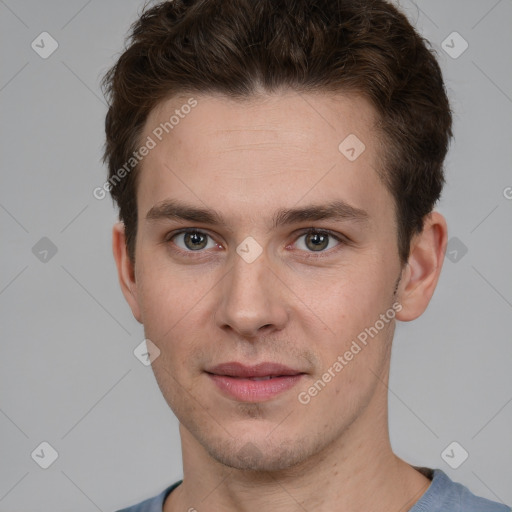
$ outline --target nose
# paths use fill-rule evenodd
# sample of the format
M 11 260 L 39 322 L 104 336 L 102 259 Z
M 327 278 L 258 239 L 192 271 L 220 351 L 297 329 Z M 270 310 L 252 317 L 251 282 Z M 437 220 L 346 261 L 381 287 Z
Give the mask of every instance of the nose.
M 283 329 L 288 319 L 288 312 L 286 306 L 286 287 L 278 277 L 276 271 L 270 267 L 264 251 L 256 260 L 249 263 L 237 254 L 234 257 L 233 267 L 224 278 L 218 292 L 220 296 L 215 317 L 217 325 L 224 330 L 232 330 L 242 337 L 253 338 L 265 332 L 265 334 Z

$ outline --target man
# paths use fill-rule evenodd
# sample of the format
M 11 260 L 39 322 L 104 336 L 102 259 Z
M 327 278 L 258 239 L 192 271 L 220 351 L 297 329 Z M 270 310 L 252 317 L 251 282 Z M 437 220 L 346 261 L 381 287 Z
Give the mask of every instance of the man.
M 157 496 L 124 511 L 312 511 L 511 512 L 507 506 L 474 496 L 440 470 L 411 466 L 394 454 L 388 441 L 387 386 L 395 321 L 411 321 L 425 312 L 440 275 L 447 239 L 445 218 L 433 210 L 443 186 L 443 163 L 451 136 L 451 114 L 439 66 L 419 35 L 397 9 L 383 0 L 316 1 L 176 0 L 147 9 L 134 26 L 129 46 L 103 80 L 110 106 L 106 121 L 106 159 L 109 169 L 108 188 L 120 209 L 120 221 L 113 229 L 113 248 L 122 290 L 136 319 L 143 324 L 149 356 L 160 389 L 180 423 L 184 478 Z

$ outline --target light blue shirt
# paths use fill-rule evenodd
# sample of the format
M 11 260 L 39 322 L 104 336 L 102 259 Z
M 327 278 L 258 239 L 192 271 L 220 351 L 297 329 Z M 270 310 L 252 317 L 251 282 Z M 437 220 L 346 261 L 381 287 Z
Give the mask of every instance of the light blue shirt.
M 476 496 L 461 484 L 453 481 L 440 469 L 429 470 L 428 468 L 420 468 L 426 471 L 433 471 L 433 476 L 431 484 L 416 504 L 411 508 L 409 512 L 512 512 L 511 508 L 503 504 L 480 497 Z M 182 481 L 180 481 L 166 488 L 158 495 L 131 507 L 116 512 L 162 512 L 164 502 L 167 497 Z

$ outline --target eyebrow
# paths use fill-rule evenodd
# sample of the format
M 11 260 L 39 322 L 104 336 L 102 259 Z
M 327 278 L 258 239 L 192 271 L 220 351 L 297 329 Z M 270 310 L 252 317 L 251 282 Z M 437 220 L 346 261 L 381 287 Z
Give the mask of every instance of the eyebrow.
M 364 210 L 352 206 L 342 200 L 336 200 L 326 204 L 313 204 L 297 208 L 281 209 L 276 212 L 272 219 L 273 228 L 280 226 L 309 221 L 329 220 L 340 221 L 351 221 L 367 223 L 369 219 L 368 213 Z M 182 220 L 213 225 L 227 225 L 222 214 L 212 209 L 193 206 L 177 200 L 164 200 L 153 206 L 146 214 L 146 220 L 150 221 L 167 220 Z

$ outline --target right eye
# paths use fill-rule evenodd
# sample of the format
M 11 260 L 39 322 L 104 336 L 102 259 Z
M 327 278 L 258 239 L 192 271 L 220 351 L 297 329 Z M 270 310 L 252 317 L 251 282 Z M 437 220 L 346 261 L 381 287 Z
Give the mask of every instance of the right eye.
M 209 249 L 218 246 L 208 234 L 202 231 L 195 229 L 186 229 L 173 234 L 167 238 L 168 241 L 172 241 L 181 251 L 190 253 L 191 252 L 200 252 L 204 249 Z M 208 245 L 208 239 L 212 240 Z

